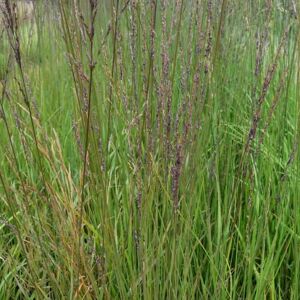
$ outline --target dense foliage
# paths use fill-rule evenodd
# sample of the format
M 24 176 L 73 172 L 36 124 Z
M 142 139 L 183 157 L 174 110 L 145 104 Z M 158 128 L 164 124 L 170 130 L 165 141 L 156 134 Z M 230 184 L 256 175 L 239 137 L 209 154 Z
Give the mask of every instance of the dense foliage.
M 0 299 L 300 299 L 300 180 L 299 140 L 300 136 L 299 59 L 299 2 L 291 0 L 223 1 L 211 0 L 82 0 L 36 1 L 21 5 L 19 1 L 1 0 L 0 32 Z

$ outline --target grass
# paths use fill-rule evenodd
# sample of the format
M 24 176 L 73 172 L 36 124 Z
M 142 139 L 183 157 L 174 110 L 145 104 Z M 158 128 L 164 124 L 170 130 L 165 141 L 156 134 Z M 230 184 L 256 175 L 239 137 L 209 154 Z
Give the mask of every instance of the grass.
M 0 299 L 300 299 L 300 276 L 299 151 L 300 118 L 299 101 L 299 5 L 293 1 L 218 1 L 210 0 L 188 1 L 124 1 L 69 1 L 62 0 L 55 2 L 36 1 L 33 18 L 22 23 L 15 15 L 12 0 L 2 3 L 4 33 L 0 37 L 0 138 Z

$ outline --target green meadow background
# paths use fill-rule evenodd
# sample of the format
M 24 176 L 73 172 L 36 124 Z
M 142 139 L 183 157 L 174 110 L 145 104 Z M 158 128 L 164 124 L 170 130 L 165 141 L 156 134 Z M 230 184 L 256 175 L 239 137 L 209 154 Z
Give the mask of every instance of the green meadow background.
M 299 142 L 300 138 L 299 57 L 300 53 L 299 26 L 299 2 L 291 0 L 244 1 L 240 0 L 71 0 L 22 2 L 1 0 L 0 51 L 0 299 L 296 299 L 300 299 L 300 169 Z

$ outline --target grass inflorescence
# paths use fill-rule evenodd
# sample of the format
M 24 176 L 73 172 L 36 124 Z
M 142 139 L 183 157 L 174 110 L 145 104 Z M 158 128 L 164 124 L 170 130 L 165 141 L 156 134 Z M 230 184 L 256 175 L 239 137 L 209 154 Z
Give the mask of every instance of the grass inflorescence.
M 300 135 L 299 78 L 299 4 L 295 1 L 159 0 L 89 0 L 23 1 L 0 0 L 0 200 L 0 299 L 300 299 L 300 228 L 299 141 Z

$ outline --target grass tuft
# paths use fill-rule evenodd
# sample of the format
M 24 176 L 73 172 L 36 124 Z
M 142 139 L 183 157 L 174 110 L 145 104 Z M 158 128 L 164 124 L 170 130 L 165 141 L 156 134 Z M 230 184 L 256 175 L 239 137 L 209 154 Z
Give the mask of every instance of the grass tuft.
M 190 0 L 162 1 L 94 0 L 21 1 L 0 0 L 0 264 L 0 299 L 300 299 L 300 257 L 299 171 L 300 163 L 299 148 L 300 126 L 299 93 L 300 80 L 299 71 L 299 5 L 294 1 L 242 1 Z

